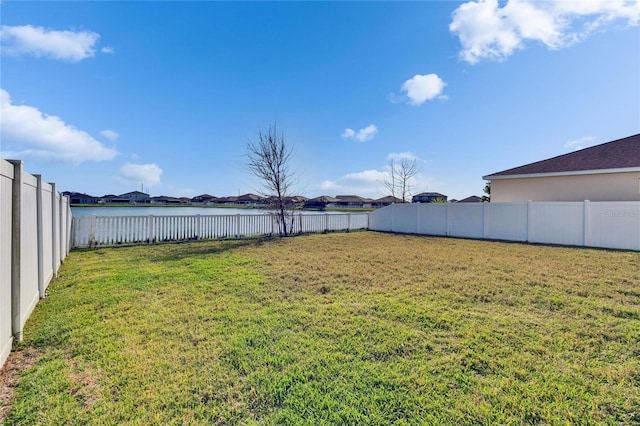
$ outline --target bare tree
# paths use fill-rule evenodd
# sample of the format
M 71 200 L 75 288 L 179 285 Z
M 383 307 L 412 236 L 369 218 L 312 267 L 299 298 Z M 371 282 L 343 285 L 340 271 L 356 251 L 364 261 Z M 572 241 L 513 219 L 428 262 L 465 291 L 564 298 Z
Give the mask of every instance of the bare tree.
M 402 158 L 398 164 L 392 159 L 386 176 L 383 182 L 392 197 L 401 199 L 403 203 L 407 201 L 415 187 L 413 179 L 419 171 L 416 159 Z
M 287 144 L 284 133 L 277 130 L 277 126 L 275 122 L 266 132 L 260 131 L 256 142 L 248 141 L 247 150 L 248 167 L 251 173 L 261 180 L 263 188 L 262 195 L 269 198 L 272 206 L 276 209 L 280 233 L 285 236 L 290 234 L 292 227 L 290 209 L 290 189 L 294 179 L 294 175 L 290 168 L 290 161 L 292 153 L 292 147 Z

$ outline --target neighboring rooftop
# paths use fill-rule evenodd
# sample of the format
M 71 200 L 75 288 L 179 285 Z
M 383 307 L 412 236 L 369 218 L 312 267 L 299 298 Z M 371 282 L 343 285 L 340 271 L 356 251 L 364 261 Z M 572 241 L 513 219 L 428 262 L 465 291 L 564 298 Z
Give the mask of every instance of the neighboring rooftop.
M 424 193 L 420 193 L 413 196 L 418 197 L 439 197 L 446 198 L 447 196 L 443 194 L 436 192 L 422 192 Z
M 583 149 L 566 154 L 495 173 L 482 177 L 486 179 L 502 176 L 540 174 L 548 174 L 568 172 L 636 168 L 640 168 L 640 134 L 631 136 Z
M 478 203 L 482 202 L 482 198 L 478 196 L 472 195 L 474 196 L 470 196 L 461 200 L 455 201 L 458 203 Z

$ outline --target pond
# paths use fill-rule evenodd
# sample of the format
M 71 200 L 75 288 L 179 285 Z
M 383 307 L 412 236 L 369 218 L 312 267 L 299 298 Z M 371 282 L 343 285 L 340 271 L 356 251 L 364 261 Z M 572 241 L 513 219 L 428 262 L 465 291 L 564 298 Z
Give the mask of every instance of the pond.
M 71 207 L 72 216 L 89 216 L 93 215 L 102 216 L 147 216 L 151 215 L 158 216 L 189 215 L 235 215 L 239 214 L 246 215 L 260 215 L 273 212 L 272 210 L 253 208 L 210 207 L 200 206 L 93 206 L 87 207 Z M 294 214 L 344 214 L 344 212 L 307 210 L 296 210 Z

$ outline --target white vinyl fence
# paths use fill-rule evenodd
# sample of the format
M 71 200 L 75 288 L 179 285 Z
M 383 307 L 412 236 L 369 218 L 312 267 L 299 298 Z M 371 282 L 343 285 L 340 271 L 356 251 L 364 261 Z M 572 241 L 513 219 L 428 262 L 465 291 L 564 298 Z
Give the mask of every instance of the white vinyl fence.
M 71 237 L 72 248 L 83 248 L 193 240 L 251 238 L 278 235 L 280 230 L 276 216 L 272 214 L 259 215 L 255 214 L 239 215 L 204 215 L 142 216 L 83 216 L 73 217 Z M 337 231 L 364 230 L 368 228 L 368 213 L 348 213 L 344 214 L 295 214 L 290 216 L 288 225 L 292 234 Z
M 401 233 L 512 241 L 633 250 L 640 251 L 640 202 L 529 202 L 514 203 L 461 203 L 439 204 L 395 204 L 370 213 L 369 230 Z
M 69 199 L 56 191 L 55 184 L 43 182 L 41 175 L 32 175 L 24 171 L 22 162 L 0 160 L 0 366 L 3 365 L 11 349 L 13 340 L 21 340 L 24 324 L 38 301 L 45 295 L 45 291 L 51 279 L 55 276 L 62 261 L 69 252 L 71 213 L 69 206 Z

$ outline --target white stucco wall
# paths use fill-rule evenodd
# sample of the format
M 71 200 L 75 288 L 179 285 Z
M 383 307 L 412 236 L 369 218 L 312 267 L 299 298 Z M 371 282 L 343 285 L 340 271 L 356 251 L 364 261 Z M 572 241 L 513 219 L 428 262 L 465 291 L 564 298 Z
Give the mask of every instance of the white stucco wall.
M 640 201 L 640 172 L 627 172 L 625 173 L 613 173 L 544 177 L 532 177 L 497 179 L 491 179 L 491 202 L 543 201 Z

